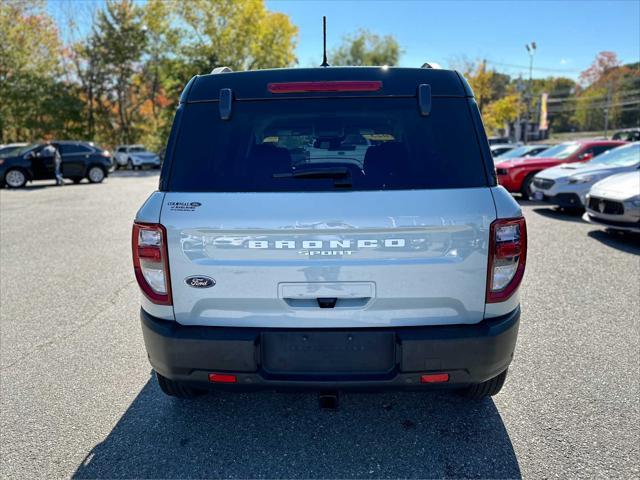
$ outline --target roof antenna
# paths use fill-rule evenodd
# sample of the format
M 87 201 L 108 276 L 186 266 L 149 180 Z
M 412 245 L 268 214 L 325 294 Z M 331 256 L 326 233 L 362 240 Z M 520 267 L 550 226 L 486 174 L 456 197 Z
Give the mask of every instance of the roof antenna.
M 326 16 L 323 16 L 323 61 L 321 65 L 321 67 L 328 67 L 329 65 L 327 60 L 326 47 Z

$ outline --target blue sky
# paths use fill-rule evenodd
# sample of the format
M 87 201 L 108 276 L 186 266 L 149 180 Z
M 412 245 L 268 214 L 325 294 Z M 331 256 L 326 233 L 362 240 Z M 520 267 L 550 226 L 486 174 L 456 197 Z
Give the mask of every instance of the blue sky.
M 401 66 L 419 66 L 426 61 L 434 61 L 446 67 L 460 58 L 487 59 L 496 69 L 516 76 L 520 73 L 528 76 L 528 57 L 524 44 L 535 40 L 538 47 L 534 61 L 534 76 L 541 77 L 552 75 L 577 78 L 580 71 L 588 67 L 598 52 L 608 50 L 616 52 L 624 63 L 640 61 L 640 0 L 602 1 L 577 0 L 571 1 L 399 1 L 345 1 L 267 0 L 267 7 L 271 10 L 286 13 L 299 28 L 297 55 L 300 67 L 319 64 L 321 60 L 321 16 L 326 15 L 328 19 L 328 49 L 338 45 L 343 36 L 363 28 L 382 35 L 390 34 L 396 37 L 404 51 L 401 61 Z M 50 0 L 49 9 L 56 17 L 71 0 Z M 79 4 L 96 3 L 100 4 L 102 0 L 74 0 Z

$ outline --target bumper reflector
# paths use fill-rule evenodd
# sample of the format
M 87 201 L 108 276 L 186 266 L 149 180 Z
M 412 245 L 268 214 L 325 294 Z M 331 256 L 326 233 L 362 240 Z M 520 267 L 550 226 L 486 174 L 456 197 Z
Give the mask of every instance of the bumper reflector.
M 209 376 L 209 381 L 215 383 L 236 383 L 237 379 L 238 378 L 234 375 L 217 373 L 210 373 Z
M 421 376 L 421 383 L 441 383 L 448 382 L 449 380 L 449 374 L 447 373 L 438 373 L 436 374 L 426 374 Z

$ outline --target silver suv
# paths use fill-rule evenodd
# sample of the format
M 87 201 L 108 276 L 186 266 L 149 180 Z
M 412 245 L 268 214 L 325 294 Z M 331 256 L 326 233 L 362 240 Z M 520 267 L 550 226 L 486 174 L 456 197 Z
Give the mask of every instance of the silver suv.
M 169 139 L 159 187 L 138 211 L 133 228 L 133 260 L 135 275 L 142 292 L 141 320 L 146 348 L 161 389 L 170 396 L 191 397 L 211 388 L 244 389 L 308 389 L 324 391 L 379 388 L 427 390 L 435 386 L 453 387 L 473 399 L 496 394 L 503 385 L 514 351 L 520 316 L 518 290 L 526 265 L 526 226 L 519 206 L 496 181 L 494 166 L 476 102 L 466 81 L 456 71 L 400 68 L 311 68 L 209 74 L 194 77 L 184 89 Z

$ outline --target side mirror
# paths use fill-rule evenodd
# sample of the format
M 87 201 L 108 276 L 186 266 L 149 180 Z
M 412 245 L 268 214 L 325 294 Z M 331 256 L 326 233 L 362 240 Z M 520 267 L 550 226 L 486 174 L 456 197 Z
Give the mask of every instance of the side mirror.
M 34 151 L 29 151 L 25 156 L 26 159 L 32 159 L 36 157 L 36 155 Z
M 578 157 L 582 161 L 587 161 L 593 158 L 593 154 L 588 152 L 586 153 L 584 153 Z

